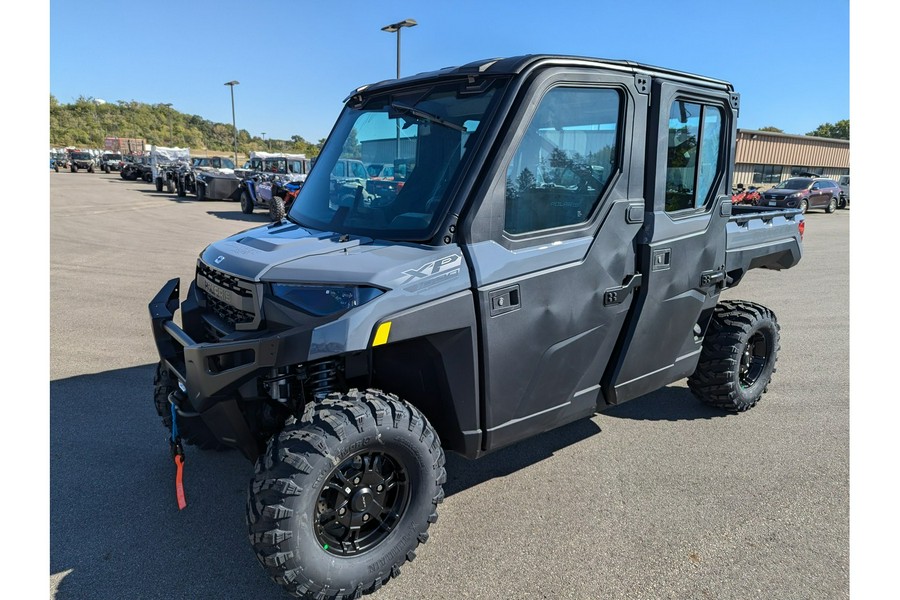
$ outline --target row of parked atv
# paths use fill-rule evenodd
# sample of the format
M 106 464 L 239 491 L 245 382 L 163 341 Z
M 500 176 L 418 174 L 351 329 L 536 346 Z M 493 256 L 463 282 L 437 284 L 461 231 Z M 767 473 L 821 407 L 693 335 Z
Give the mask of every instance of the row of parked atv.
M 761 190 L 757 187 L 752 185 L 746 188 L 744 187 L 742 183 L 738 183 L 736 187 L 732 189 L 732 194 L 731 199 L 733 204 L 739 204 L 756 206 L 760 204 L 762 197 Z
M 159 193 L 164 190 L 181 196 L 194 195 L 199 200 L 224 200 L 239 201 L 243 213 L 250 214 L 257 208 L 266 208 L 272 221 L 280 221 L 286 214 L 304 182 L 311 163 L 304 155 L 293 154 L 253 152 L 242 168 L 237 168 L 230 159 L 222 157 L 199 157 L 191 158 L 186 154 L 180 156 L 173 152 L 158 152 L 151 177 Z M 178 149 L 159 149 L 168 151 Z

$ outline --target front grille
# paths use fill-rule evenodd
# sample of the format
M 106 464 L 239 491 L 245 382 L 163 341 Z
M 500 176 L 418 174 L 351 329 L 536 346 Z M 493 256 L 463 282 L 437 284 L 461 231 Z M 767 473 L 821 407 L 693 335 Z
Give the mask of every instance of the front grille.
M 208 309 L 230 326 L 254 324 L 257 320 L 257 309 L 254 284 L 213 268 L 198 260 L 196 281 L 198 289 L 205 302 Z
M 231 326 L 241 323 L 252 323 L 255 317 L 254 313 L 242 310 L 232 306 L 207 294 L 206 296 L 207 304 L 213 312 Z

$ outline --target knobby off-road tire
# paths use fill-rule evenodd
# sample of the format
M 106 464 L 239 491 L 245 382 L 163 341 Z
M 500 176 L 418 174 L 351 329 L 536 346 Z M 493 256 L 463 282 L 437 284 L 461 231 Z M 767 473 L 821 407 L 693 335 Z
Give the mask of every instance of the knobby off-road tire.
M 244 214 L 252 214 L 254 210 L 254 204 L 249 195 L 247 191 L 242 191 L 240 197 L 240 203 L 241 209 Z
M 206 186 L 201 184 L 196 185 L 196 193 L 198 201 L 204 201 L 207 199 L 206 190 Z
M 167 179 L 166 182 L 166 191 L 170 194 L 175 193 L 176 189 L 176 181 L 173 179 Z
M 278 196 L 273 196 L 270 206 L 270 218 L 272 222 L 277 222 L 282 220 L 286 215 L 284 202 L 282 198 Z
M 780 345 L 780 328 L 772 311 L 761 305 L 745 301 L 722 301 L 717 305 L 702 346 L 701 355 L 695 371 L 688 379 L 688 387 L 703 403 L 734 412 L 742 412 L 754 406 L 765 392 L 774 372 Z
M 200 418 L 183 418 L 178 421 L 179 434 L 184 442 L 204 450 L 225 450 L 230 448 L 218 440 Z M 172 425 L 171 405 L 168 400 L 169 394 L 177 389 L 177 380 L 159 363 L 154 378 L 154 401 L 157 412 L 162 419 L 163 424 L 171 435 Z
M 155 180 L 155 188 L 157 192 L 162 192 L 163 190 L 163 182 L 162 178 L 157 177 Z
M 271 578 L 292 594 L 301 598 L 334 599 L 359 598 L 361 594 L 372 593 L 400 573 L 401 564 L 414 559 L 417 546 L 427 541 L 429 525 L 437 520 L 437 506 L 444 499 L 443 485 L 446 479 L 444 454 L 435 430 L 416 408 L 392 395 L 375 390 L 351 391 L 345 394 L 333 394 L 323 401 L 308 406 L 300 420 L 290 418 L 282 432 L 272 437 L 265 454 L 258 459 L 246 506 L 250 542 L 259 560 Z

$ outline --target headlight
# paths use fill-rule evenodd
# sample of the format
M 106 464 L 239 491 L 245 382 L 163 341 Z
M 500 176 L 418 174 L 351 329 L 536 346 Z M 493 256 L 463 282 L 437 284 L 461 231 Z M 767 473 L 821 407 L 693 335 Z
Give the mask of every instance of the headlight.
M 316 316 L 324 316 L 356 307 L 368 302 L 384 293 L 381 289 L 365 286 L 332 286 L 297 284 L 275 283 L 271 285 L 274 296 L 309 314 Z
M 792 199 L 801 197 L 802 193 L 800 192 L 796 192 L 798 193 L 794 193 L 786 197 Z

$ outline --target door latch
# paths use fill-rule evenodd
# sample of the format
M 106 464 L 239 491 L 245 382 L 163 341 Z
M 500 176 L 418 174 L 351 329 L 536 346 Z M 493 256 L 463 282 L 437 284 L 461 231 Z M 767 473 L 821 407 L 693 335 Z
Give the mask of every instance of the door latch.
M 642 278 L 641 272 L 629 276 L 629 278 L 626 283 L 621 286 L 607 289 L 603 295 L 603 306 L 609 306 L 621 304 L 628 299 L 632 292 L 640 286 Z

